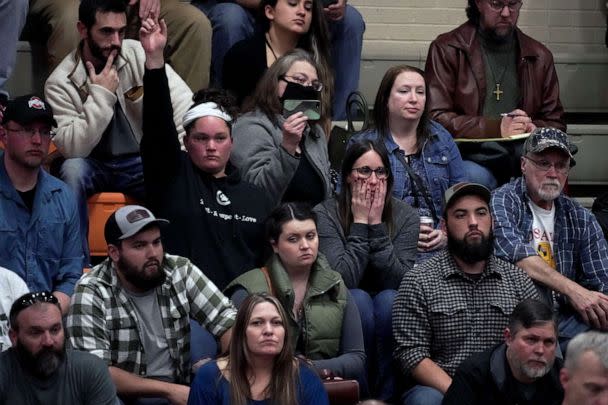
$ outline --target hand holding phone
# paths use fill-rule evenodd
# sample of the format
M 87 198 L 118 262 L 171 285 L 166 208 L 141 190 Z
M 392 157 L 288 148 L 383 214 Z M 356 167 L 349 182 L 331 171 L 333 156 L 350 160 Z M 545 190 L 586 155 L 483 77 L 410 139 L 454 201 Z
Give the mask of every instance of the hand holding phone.
M 286 118 L 298 112 L 302 112 L 309 120 L 315 121 L 320 119 L 320 100 L 296 100 L 288 99 L 283 101 L 283 117 Z

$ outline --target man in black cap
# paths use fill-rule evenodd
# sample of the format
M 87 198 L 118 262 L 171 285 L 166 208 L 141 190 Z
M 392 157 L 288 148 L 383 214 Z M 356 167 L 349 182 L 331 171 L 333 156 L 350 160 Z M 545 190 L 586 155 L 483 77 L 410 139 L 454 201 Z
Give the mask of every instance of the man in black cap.
M 50 290 L 57 297 L 64 313 L 68 310 L 70 296 L 83 269 L 83 254 L 75 199 L 66 184 L 48 174 L 40 168 L 48 153 L 50 143 L 54 133 L 52 129 L 57 125 L 50 106 L 41 98 L 33 95 L 26 95 L 10 101 L 4 113 L 0 137 L 5 149 L 0 155 L 0 266 L 8 268 L 23 278 L 31 291 Z
M 447 248 L 405 274 L 398 291 L 393 307 L 393 333 L 396 343 L 394 355 L 403 373 L 416 384 L 404 393 L 403 404 L 440 404 L 456 370 L 460 363 L 472 354 L 486 349 L 500 343 L 511 312 L 520 301 L 527 298 L 539 298 L 531 279 L 519 269 L 493 255 L 492 217 L 489 206 L 490 191 L 480 184 L 468 183 L 459 183 L 446 190 L 442 228 L 447 234 Z
M 524 144 L 521 162 L 522 177 L 515 180 L 496 190 L 492 199 L 492 207 L 495 215 L 496 235 L 495 243 L 496 255 L 515 264 L 526 271 L 532 279 L 548 288 L 547 298 L 559 305 L 559 337 L 562 345 L 577 334 L 591 328 L 608 331 L 608 248 L 600 226 L 592 213 L 577 202 L 561 194 L 570 169 L 575 163 L 571 153 L 572 147 L 566 133 L 554 128 L 538 128 L 529 137 Z
M 70 345 L 76 349 L 92 353 L 106 361 L 120 398 L 165 398 L 162 403 L 185 404 L 188 398 L 191 367 L 191 355 L 190 350 L 191 332 L 190 319 L 194 320 L 219 340 L 223 350 L 227 350 L 236 313 L 231 303 L 203 273 L 186 258 L 165 254 L 161 239 L 161 226 L 169 221 L 156 218 L 146 207 L 129 205 L 115 211 L 107 221 L 104 234 L 108 247 L 108 258 L 85 275 L 77 284 L 67 320 L 67 329 Z

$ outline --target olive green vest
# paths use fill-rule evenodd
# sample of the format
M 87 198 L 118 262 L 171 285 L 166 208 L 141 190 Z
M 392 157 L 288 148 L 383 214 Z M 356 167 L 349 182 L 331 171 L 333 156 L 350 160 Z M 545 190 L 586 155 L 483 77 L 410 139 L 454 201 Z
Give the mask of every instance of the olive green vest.
M 339 274 L 331 269 L 325 257 L 320 252 L 311 271 L 308 288 L 303 303 L 303 319 L 301 332 L 292 310 L 294 303 L 294 293 L 289 278 L 278 257 L 274 254 L 266 265 L 274 294 L 282 304 L 288 315 L 294 347 L 300 334 L 304 340 L 305 356 L 312 360 L 326 359 L 336 357 L 339 352 L 342 325 L 347 296 L 347 290 Z M 229 291 L 235 287 L 242 287 L 249 293 L 271 292 L 265 276 L 261 269 L 254 269 L 240 276 L 229 284 L 225 290 Z

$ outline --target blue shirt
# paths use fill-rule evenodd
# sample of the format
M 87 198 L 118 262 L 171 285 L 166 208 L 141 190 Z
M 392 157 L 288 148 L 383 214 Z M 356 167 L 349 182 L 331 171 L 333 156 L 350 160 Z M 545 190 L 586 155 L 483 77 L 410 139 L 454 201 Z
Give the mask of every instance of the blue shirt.
M 422 149 L 423 173 L 416 171 L 419 176 L 426 180 L 425 184 L 429 189 L 433 206 L 437 216 L 441 217 L 443 210 L 443 202 L 445 190 L 458 182 L 467 181 L 460 153 L 452 137 L 442 125 L 430 120 L 429 130 L 431 135 L 424 143 Z M 354 142 L 366 139 L 376 141 L 381 137 L 389 154 L 389 158 L 394 179 L 393 196 L 398 199 L 407 201 L 407 197 L 412 196 L 412 186 L 411 181 L 397 154 L 402 152 L 391 136 L 381 136 L 375 129 L 353 136 L 350 140 L 348 146 Z M 439 226 L 439 218 L 435 218 L 435 227 Z
M 204 365 L 199 369 L 191 386 L 190 392 L 188 400 L 188 405 L 230 405 L 230 387 L 229 383 L 222 375 L 215 360 Z M 329 405 L 327 394 L 321 381 L 314 371 L 304 365 L 299 365 L 299 379 L 297 382 L 298 405 Z M 247 405 L 268 405 L 272 403 L 268 400 L 248 400 Z
M 39 171 L 32 211 L 26 207 L 7 174 L 4 164 L 4 152 L 0 152 L 0 265 L 18 274 L 26 283 L 31 292 L 44 290 L 57 291 L 71 295 L 76 282 L 82 274 L 84 260 L 76 202 L 72 193 L 64 183 L 42 170 Z
M 570 198 L 560 195 L 555 201 L 555 220 L 553 246 L 557 270 L 563 275 L 590 290 L 608 293 L 608 246 L 596 218 L 592 213 Z M 530 237 L 532 231 L 533 217 L 529 204 L 530 200 L 523 176 L 493 191 L 491 206 L 494 217 L 495 255 L 515 264 L 524 258 L 537 255 L 536 249 L 532 245 Z

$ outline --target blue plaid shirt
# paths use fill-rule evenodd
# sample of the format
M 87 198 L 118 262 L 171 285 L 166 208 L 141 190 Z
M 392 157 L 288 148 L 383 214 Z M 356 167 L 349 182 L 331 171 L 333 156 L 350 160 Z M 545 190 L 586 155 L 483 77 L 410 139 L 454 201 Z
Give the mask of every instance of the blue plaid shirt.
M 608 293 L 608 247 L 599 224 L 591 212 L 564 195 L 560 195 L 555 201 L 554 253 L 557 269 L 561 274 L 590 290 Z M 530 241 L 533 221 L 533 215 L 529 206 L 530 199 L 527 193 L 524 179 L 520 177 L 494 191 L 491 203 L 494 218 L 495 252 L 497 256 L 514 263 L 520 260 L 538 254 Z

